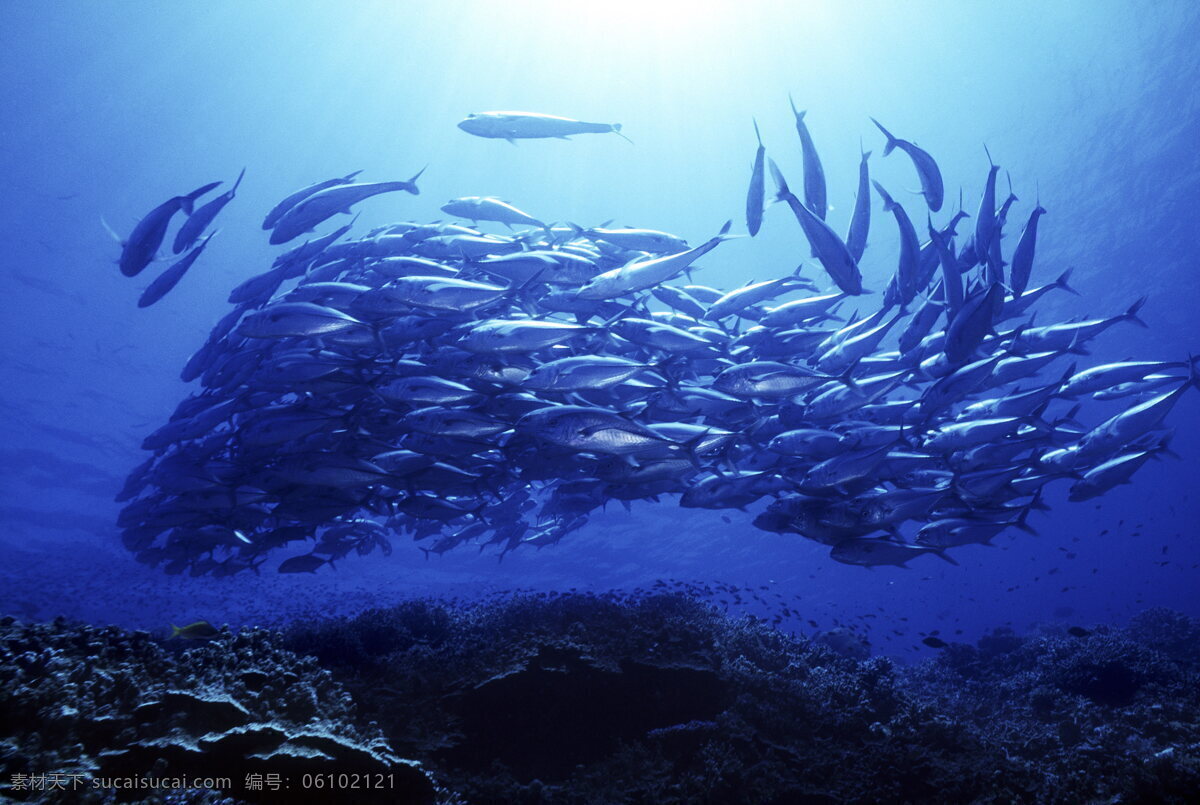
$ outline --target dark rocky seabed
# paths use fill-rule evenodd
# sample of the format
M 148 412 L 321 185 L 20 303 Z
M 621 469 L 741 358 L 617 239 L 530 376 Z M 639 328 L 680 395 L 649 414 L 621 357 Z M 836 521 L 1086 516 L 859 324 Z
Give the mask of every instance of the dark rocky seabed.
M 1200 621 L 1165 609 L 1147 610 L 1125 626 L 1067 630 L 1059 625 L 1026 635 L 996 629 L 973 645 L 951 643 L 933 659 L 910 666 L 851 655 L 861 647 L 788 635 L 760 620 L 733 617 L 685 594 L 523 594 L 468 604 L 424 598 L 346 618 L 302 621 L 279 630 L 247 629 L 198 644 L 106 627 L 0 619 L 0 796 L 23 802 L 352 802 L 483 803 L 1195 802 L 1200 786 Z M 229 775 L 235 784 L 228 792 L 19 791 L 10 788 L 14 775 L 52 772 L 113 776 Z M 378 773 L 394 775 L 391 790 L 245 791 L 245 775 L 277 773 L 297 782 L 305 774 Z

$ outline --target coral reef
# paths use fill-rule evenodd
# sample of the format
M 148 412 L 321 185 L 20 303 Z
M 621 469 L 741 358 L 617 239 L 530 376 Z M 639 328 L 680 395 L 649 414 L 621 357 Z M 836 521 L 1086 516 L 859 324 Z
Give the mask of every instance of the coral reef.
M 457 610 L 422 601 L 340 622 L 296 625 L 289 634 L 290 646 L 315 652 L 378 718 L 395 747 L 435 767 L 469 802 L 716 802 L 831 801 L 915 798 L 961 800 L 989 787 L 995 773 L 1009 764 L 1002 754 L 979 746 L 969 732 L 899 692 L 890 663 L 880 659 L 859 663 L 804 639 L 793 639 L 753 619 L 730 620 L 700 602 L 673 594 L 632 599 L 574 594 L 559 596 L 525 596 Z
M 308 792 L 312 801 L 499 803 L 1191 802 L 1200 786 L 1200 688 L 1196 687 L 1199 621 L 1167 610 L 1149 610 L 1126 627 L 1048 628 L 1025 636 L 998 629 L 972 645 L 950 644 L 932 660 L 901 668 L 880 657 L 857 659 L 861 646 L 789 636 L 754 618 L 733 619 L 684 594 L 520 594 L 466 604 L 425 599 L 349 617 L 295 622 L 281 634 L 253 629 L 186 649 L 158 642 L 147 634 L 65 624 L 26 625 L 0 620 L 0 775 L 39 769 L 93 774 L 316 773 L 388 770 L 398 783 L 389 791 Z M 174 792 L 141 801 L 304 801 L 294 789 L 283 796 L 268 791 Z M 29 792 L 27 801 L 87 801 Z
M 1168 611 L 1149 611 L 1125 629 L 1102 629 L 1077 637 L 1061 630 L 1024 637 L 999 629 L 972 646 L 953 644 L 932 661 L 902 669 L 881 658 L 858 660 L 859 646 L 790 637 L 753 618 L 730 619 L 686 595 L 523 595 L 464 607 L 423 600 L 342 620 L 296 624 L 287 633 L 288 646 L 315 654 L 377 719 L 397 751 L 425 762 L 471 803 L 706 803 L 1187 801 L 1200 786 L 1200 696 L 1195 687 L 1197 621 Z
M 159 643 L 147 633 L 69 624 L 60 619 L 50 624 L 25 624 L 3 617 L 0 626 L 0 776 L 13 799 L 71 803 L 110 801 L 112 793 L 88 788 L 93 778 L 135 778 L 228 777 L 234 784 L 228 793 L 250 802 L 306 802 L 301 786 L 303 775 L 392 774 L 396 789 L 356 792 L 358 802 L 434 801 L 434 786 L 416 763 L 396 758 L 378 730 L 359 725 L 351 697 L 311 658 L 299 657 L 281 647 L 279 637 L 261 629 L 221 634 L 214 640 L 178 651 Z M 13 782 L 14 775 L 49 774 L 81 775 L 60 791 L 26 790 Z M 277 774 L 291 783 L 291 790 L 246 790 L 247 775 Z M 175 792 L 172 801 L 220 800 L 218 792 Z M 311 801 L 328 801 L 328 791 L 314 792 Z
M 1196 644 L 1187 640 L 1197 635 L 1200 621 L 1159 608 L 1137 616 L 1127 628 L 1079 629 L 1075 635 L 1059 629 L 1024 637 L 1000 629 L 980 640 L 977 646 L 953 644 L 934 661 L 906 669 L 903 681 L 908 694 L 930 702 L 946 717 L 969 726 L 983 744 L 999 748 L 1015 769 L 1025 800 L 1041 802 L 1193 802 L 1200 787 L 1200 696 Z

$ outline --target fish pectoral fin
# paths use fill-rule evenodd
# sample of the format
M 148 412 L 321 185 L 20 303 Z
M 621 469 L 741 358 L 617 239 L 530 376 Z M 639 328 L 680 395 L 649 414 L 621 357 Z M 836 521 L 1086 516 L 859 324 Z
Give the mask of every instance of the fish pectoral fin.
M 932 549 L 932 553 L 939 558 L 954 566 L 960 566 L 960 563 L 950 556 L 943 550 Z
M 100 218 L 102 225 L 114 241 L 123 247 L 126 245 L 126 241 L 110 226 L 102 214 Z

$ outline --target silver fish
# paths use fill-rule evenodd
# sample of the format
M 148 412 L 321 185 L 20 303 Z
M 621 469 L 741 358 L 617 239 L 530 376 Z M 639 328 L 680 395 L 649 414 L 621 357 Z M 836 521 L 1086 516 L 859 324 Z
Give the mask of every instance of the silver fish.
M 804 187 L 805 205 L 815 216 L 823 221 L 827 215 L 826 184 L 823 168 L 804 119 L 806 112 L 797 110 L 790 93 L 789 100 L 795 120 L 795 124 L 801 143 L 804 171 Z
M 140 220 L 127 240 L 122 243 L 123 248 L 119 263 L 120 272 L 126 276 L 136 276 L 154 260 L 165 237 L 166 231 L 174 215 L 181 210 L 188 214 L 192 213 L 194 203 L 198 198 L 218 186 L 221 182 L 213 182 L 205 185 L 185 195 L 174 197 L 161 204 Z
M 568 118 L 536 113 L 505 111 L 471 113 L 456 125 L 467 133 L 480 137 L 505 139 L 511 143 L 518 139 L 555 138 L 564 139 L 576 134 L 593 133 L 614 133 L 628 140 L 621 132 L 621 124 L 607 124 L 589 123 Z
M 303 188 L 287 196 L 268 212 L 262 224 L 262 230 L 269 230 L 273 228 L 281 216 L 300 202 L 319 191 L 338 185 L 351 183 L 356 176 L 363 171 L 357 170 L 343 177 L 326 180 Z
M 196 242 L 222 209 L 234 198 L 245 172 L 244 167 L 230 189 L 191 212 L 177 233 L 173 243 L 173 252 L 177 254 L 191 247 Z
M 773 160 L 769 160 L 770 168 L 778 189 L 777 198 L 788 203 L 800 224 L 815 256 L 840 290 L 847 294 L 856 295 L 863 293 L 861 274 L 857 263 L 840 237 L 819 217 L 814 214 L 791 193 L 781 172 Z
M 269 239 L 273 245 L 287 242 L 312 229 L 329 218 L 340 213 L 349 214 L 354 204 L 381 193 L 403 191 L 415 195 L 420 193 L 415 181 L 424 173 L 424 168 L 407 181 L 340 184 L 315 192 L 286 211 L 275 223 Z
M 177 261 L 152 282 L 146 289 L 138 300 L 138 307 L 142 308 L 150 306 L 159 300 L 167 293 L 174 288 L 198 258 L 216 232 L 209 234 L 201 243 Z
M 871 117 L 872 121 L 886 137 L 886 143 L 883 153 L 884 158 L 890 155 L 897 147 L 909 156 L 918 174 L 922 189 L 922 193 L 930 210 L 935 213 L 941 209 L 944 198 L 944 190 L 942 176 L 935 160 L 928 153 L 911 142 L 895 137 L 876 120 Z
M 758 145 L 752 171 L 746 202 L 746 217 L 748 230 L 751 237 L 756 236 L 761 227 L 764 209 L 764 169 L 765 149 L 763 145 L 757 124 L 755 119 L 754 126 Z

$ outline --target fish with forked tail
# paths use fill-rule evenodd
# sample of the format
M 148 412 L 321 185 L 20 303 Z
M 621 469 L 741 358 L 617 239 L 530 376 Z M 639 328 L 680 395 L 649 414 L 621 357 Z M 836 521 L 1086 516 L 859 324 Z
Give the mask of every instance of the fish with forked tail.
M 544 114 L 512 111 L 494 111 L 470 114 L 456 125 L 467 133 L 483 138 L 504 139 L 512 143 L 517 139 L 544 139 L 548 138 L 567 139 L 573 135 L 589 133 L 614 133 L 629 141 L 621 131 L 621 124 L 591 123 L 568 118 Z

